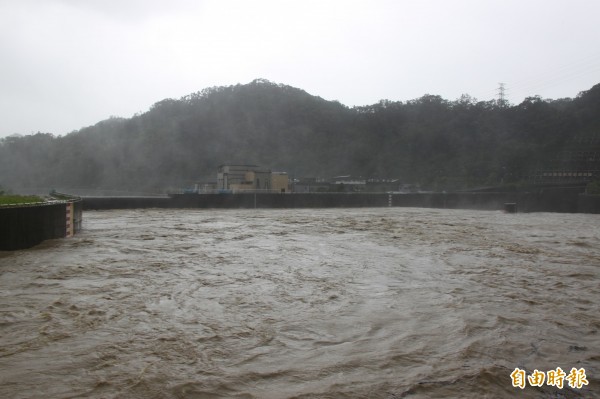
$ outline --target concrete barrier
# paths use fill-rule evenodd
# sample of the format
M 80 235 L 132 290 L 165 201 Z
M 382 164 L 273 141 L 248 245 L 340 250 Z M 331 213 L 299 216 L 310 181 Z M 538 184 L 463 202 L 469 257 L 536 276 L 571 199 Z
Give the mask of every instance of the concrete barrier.
M 173 194 L 169 197 L 83 197 L 83 207 L 87 210 L 149 208 L 315 208 L 350 207 L 408 207 L 485 210 L 505 210 L 505 204 L 512 203 L 518 212 L 563 212 L 572 213 L 583 212 L 598 213 L 600 206 L 596 206 L 594 200 L 581 197 L 577 190 L 545 189 L 531 192 L 463 192 L 441 193 L 270 193 Z
M 121 209 L 152 208 L 166 208 L 171 207 L 171 199 L 168 197 L 83 197 L 82 200 L 84 210 L 98 210 Z
M 30 248 L 48 239 L 62 238 L 71 236 L 80 231 L 82 223 L 82 203 L 79 199 L 71 201 L 66 201 L 35 204 L 24 206 L 6 206 L 0 207 L 0 250 L 16 250 Z
M 600 214 L 600 195 L 594 195 L 580 194 L 578 198 L 578 208 L 579 212 L 587 213 L 591 213 Z

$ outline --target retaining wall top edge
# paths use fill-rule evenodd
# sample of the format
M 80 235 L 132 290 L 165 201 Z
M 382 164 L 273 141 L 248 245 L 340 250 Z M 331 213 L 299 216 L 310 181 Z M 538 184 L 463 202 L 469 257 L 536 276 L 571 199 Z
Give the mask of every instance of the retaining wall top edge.
M 63 204 L 80 202 L 82 199 L 78 199 L 74 200 L 52 200 L 43 202 L 31 203 L 8 204 L 4 204 L 0 205 L 0 209 L 7 208 L 17 208 L 21 207 L 25 208 L 34 207 Z

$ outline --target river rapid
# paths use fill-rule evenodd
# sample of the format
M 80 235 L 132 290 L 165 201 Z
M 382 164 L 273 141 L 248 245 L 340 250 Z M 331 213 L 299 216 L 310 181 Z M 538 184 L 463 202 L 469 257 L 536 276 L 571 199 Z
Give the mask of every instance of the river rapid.
M 216 210 L 124 210 L 84 212 L 83 231 L 74 238 L 48 241 L 28 251 L 0 252 L 0 398 L 530 398 L 600 398 L 600 215 L 535 213 L 521 214 L 481 211 L 401 208 L 362 209 Z M 547 385 L 513 388 L 511 374 L 517 367 L 527 372 L 555 370 L 559 366 L 567 375 L 572 368 L 584 368 L 589 385 L 571 388 L 565 379 L 563 389 Z

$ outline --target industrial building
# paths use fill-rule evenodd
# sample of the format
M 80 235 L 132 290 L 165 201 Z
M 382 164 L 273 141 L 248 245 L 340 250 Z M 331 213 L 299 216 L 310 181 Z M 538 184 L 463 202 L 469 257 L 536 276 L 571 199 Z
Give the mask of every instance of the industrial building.
M 284 193 L 289 192 L 289 181 L 287 173 L 283 172 L 273 172 L 269 169 L 262 168 L 256 165 L 220 165 L 218 169 L 217 178 L 217 190 L 237 192 L 246 191 L 255 191 Z

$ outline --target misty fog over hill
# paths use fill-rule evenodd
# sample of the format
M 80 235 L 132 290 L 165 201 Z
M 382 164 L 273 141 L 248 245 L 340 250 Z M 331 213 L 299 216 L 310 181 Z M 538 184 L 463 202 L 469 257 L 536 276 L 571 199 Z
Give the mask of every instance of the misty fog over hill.
M 517 105 L 496 101 L 479 102 L 466 94 L 454 102 L 432 94 L 407 102 L 381 101 L 376 104 L 352 108 L 311 95 L 300 89 L 263 80 L 256 80 L 249 84 L 205 89 L 177 100 L 167 99 L 157 102 L 147 112 L 128 118 L 112 118 L 63 136 L 56 137 L 50 133 L 8 137 L 0 140 L 0 187 L 13 190 L 49 187 L 161 192 L 191 185 L 195 182 L 215 180 L 218 165 L 227 163 L 256 164 L 297 177 L 329 177 L 342 174 L 376 178 L 397 178 L 403 183 L 436 189 L 452 189 L 523 182 L 537 169 L 553 169 L 565 164 L 565 150 L 600 140 L 600 83 L 573 98 L 553 100 L 531 97 Z

